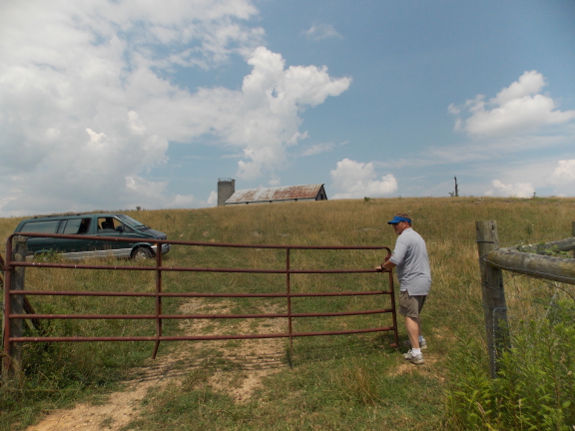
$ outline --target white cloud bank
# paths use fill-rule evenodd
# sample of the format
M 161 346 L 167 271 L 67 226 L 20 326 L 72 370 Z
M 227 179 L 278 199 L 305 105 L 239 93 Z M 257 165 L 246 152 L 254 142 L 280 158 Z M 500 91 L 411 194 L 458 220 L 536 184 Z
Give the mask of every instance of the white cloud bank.
M 374 171 L 373 163 L 365 163 L 357 162 L 346 158 L 341 161 L 337 162 L 337 167 L 329 173 L 333 181 L 333 186 L 336 192 L 332 199 L 354 199 L 366 197 L 379 197 L 390 194 L 396 191 L 398 187 L 395 177 L 391 174 L 383 176 L 378 180 L 377 175 Z
M 568 160 L 561 160 L 553 173 L 549 171 L 550 163 L 555 163 L 542 151 L 568 145 L 573 139 L 573 122 L 575 118 L 575 110 L 560 110 L 556 101 L 542 91 L 547 84 L 545 77 L 535 70 L 524 72 L 517 80 L 487 101 L 484 95 L 479 95 L 461 105 L 450 104 L 447 111 L 456 116 L 455 131 L 465 132 L 471 139 L 471 143 L 448 150 L 442 148 L 439 154 L 445 159 L 486 161 L 490 160 L 501 165 L 501 176 L 505 176 L 507 180 L 493 179 L 485 194 L 489 196 L 518 197 L 532 197 L 538 188 L 548 189 L 552 185 L 553 193 L 559 195 L 572 195 L 575 182 L 575 162 Z M 514 163 L 512 172 L 505 164 L 504 158 L 521 152 L 521 165 Z M 546 179 L 542 172 L 548 172 Z
M 166 153 L 170 141 L 193 144 L 195 140 L 211 136 L 214 144 L 240 149 L 244 157 L 238 164 L 238 177 L 250 179 L 265 175 L 276 178 L 275 171 L 286 162 L 286 149 L 307 136 L 299 130 L 303 111 L 345 91 L 351 83 L 350 78 L 332 79 L 324 66 L 286 66 L 282 56 L 261 46 L 264 33 L 260 27 L 249 27 L 246 22 L 259 12 L 249 0 L 172 0 L 170 6 L 135 0 L 51 1 L 0 2 L 0 127 L 2 131 L 0 167 L 0 216 L 59 211 L 79 211 L 100 208 L 132 208 L 189 207 L 213 202 L 213 195 L 202 202 L 190 195 L 167 195 L 167 182 L 147 179 L 146 175 L 154 166 L 169 163 Z M 199 88 L 193 92 L 179 87 L 170 79 L 176 67 L 210 69 L 226 64 L 234 55 L 244 59 L 253 69 L 244 79 L 241 89 Z
M 546 83 L 544 76 L 536 71 L 526 71 L 519 79 L 508 87 L 503 89 L 493 98 L 486 102 L 484 95 L 479 95 L 474 99 L 468 100 L 463 106 L 449 105 L 449 112 L 458 116 L 454 130 L 462 130 L 472 136 L 495 137 L 530 134 L 536 132 L 545 127 L 565 124 L 575 118 L 575 110 L 563 111 L 558 109 L 553 99 L 547 95 L 541 93 Z M 467 117 L 462 118 L 462 114 L 466 113 Z
M 485 196 L 511 197 L 526 198 L 534 197 L 535 189 L 531 183 L 525 183 L 505 184 L 497 179 L 492 181 L 492 189 L 485 192 Z
M 575 188 L 575 159 L 568 160 L 560 160 L 551 174 L 546 179 L 547 184 L 553 186 L 556 195 L 561 196 L 573 196 L 573 191 Z
M 575 182 L 575 160 L 571 159 L 572 160 L 563 160 L 559 161 L 558 165 L 553 172 L 551 177 L 553 181 L 560 182 L 571 183 Z

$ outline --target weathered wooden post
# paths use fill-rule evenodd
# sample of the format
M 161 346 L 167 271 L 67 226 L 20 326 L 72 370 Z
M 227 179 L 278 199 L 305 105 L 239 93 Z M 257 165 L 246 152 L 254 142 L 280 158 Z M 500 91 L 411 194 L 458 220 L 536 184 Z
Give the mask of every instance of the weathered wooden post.
M 497 249 L 499 246 L 497 231 L 497 226 L 495 221 L 478 221 L 476 224 L 476 234 L 479 256 L 484 314 L 487 338 L 487 342 L 490 364 L 490 371 L 492 378 L 496 378 L 498 369 L 497 359 L 501 354 L 503 349 L 507 347 L 509 342 L 508 333 L 506 302 L 502 274 L 502 270 L 492 266 L 485 260 L 485 256 L 492 250 Z
M 6 377 L 9 379 L 15 378 L 20 367 L 22 343 L 9 343 L 6 337 L 5 341 L 8 345 L 7 353 L 8 357 L 3 360 L 8 361 L 5 365 Z M 11 282 L 6 284 L 5 289 L 16 290 L 24 290 L 24 285 L 25 267 L 12 267 L 7 270 L 11 273 L 5 278 Z M 13 238 L 12 256 L 12 260 L 17 261 L 25 261 L 26 257 L 27 243 L 27 237 L 18 236 Z M 5 319 L 8 314 L 23 314 L 24 304 L 24 295 L 15 295 L 9 297 L 9 303 L 5 304 Z M 13 319 L 9 321 L 9 329 L 10 337 L 21 337 L 23 334 L 23 319 Z M 7 258 L 10 256 L 7 252 Z

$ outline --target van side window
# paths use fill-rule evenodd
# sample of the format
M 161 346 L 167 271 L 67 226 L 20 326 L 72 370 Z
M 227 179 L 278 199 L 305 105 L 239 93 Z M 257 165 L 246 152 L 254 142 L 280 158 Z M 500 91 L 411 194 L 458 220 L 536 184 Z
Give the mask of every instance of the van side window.
M 78 234 L 85 234 L 89 232 L 90 226 L 91 218 L 83 218 L 78 231 Z
M 85 218 L 81 219 L 70 219 L 68 220 L 62 233 L 65 234 L 72 234 L 70 235 L 79 234 L 85 234 L 88 232 L 90 224 L 90 218 Z
M 132 233 L 136 232 L 129 226 L 125 224 L 120 220 L 117 218 L 115 216 L 113 220 L 114 224 L 114 228 L 116 231 L 120 231 L 126 233 Z
M 114 226 L 114 222 L 113 218 L 109 217 L 100 217 L 102 218 L 98 218 L 98 232 L 110 232 L 114 231 L 115 227 Z
M 121 232 L 132 233 L 135 231 L 128 226 L 122 223 L 122 221 L 115 217 L 100 217 L 97 219 L 98 233 L 115 232 Z
M 19 232 L 45 233 L 56 233 L 60 220 L 52 220 L 50 221 L 45 221 L 29 222 L 24 224 Z

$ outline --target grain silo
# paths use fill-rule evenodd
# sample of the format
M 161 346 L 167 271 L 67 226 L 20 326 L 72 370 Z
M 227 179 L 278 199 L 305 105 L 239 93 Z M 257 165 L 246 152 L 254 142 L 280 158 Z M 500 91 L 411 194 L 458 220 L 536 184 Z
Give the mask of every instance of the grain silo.
M 226 200 L 230 198 L 234 194 L 235 190 L 235 179 L 229 178 L 218 178 L 218 197 L 217 206 L 224 206 Z

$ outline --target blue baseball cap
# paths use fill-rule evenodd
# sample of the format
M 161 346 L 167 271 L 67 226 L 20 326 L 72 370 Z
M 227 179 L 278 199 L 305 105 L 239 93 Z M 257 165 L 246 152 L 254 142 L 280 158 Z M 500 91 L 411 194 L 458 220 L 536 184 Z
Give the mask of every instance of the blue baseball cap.
M 411 219 L 405 217 L 395 216 L 392 220 L 387 223 L 390 224 L 397 224 L 401 222 L 409 222 L 407 223 L 411 224 Z

